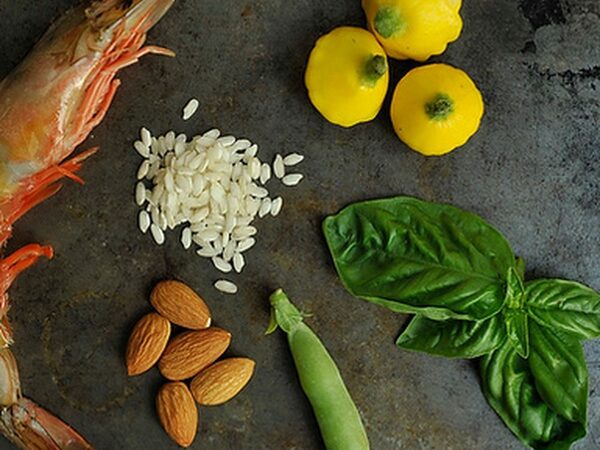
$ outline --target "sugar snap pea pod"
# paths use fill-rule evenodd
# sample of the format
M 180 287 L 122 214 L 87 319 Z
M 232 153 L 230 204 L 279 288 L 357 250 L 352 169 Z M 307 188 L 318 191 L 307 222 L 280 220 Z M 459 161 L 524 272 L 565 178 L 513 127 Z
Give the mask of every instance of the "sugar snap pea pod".
M 267 334 L 273 332 L 278 326 L 287 333 L 288 341 L 302 387 L 311 404 L 318 422 L 323 440 L 327 450 L 369 450 L 369 444 L 366 432 L 357 409 L 344 383 L 337 366 L 319 338 L 303 321 L 303 315 L 290 301 L 285 293 L 280 289 L 270 296 L 272 311 L 271 322 Z

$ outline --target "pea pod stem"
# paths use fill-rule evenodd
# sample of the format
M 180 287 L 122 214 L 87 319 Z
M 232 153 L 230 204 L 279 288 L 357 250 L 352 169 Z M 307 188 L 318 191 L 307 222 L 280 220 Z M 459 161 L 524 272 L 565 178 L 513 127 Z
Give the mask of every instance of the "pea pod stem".
M 271 295 L 270 300 L 272 307 L 272 319 L 268 331 L 272 332 L 279 326 L 287 335 L 290 348 L 302 387 L 314 411 L 327 450 L 369 450 L 369 444 L 365 429 L 357 409 L 345 385 L 337 366 L 319 338 L 303 321 L 304 316 L 290 301 L 285 293 L 280 289 Z

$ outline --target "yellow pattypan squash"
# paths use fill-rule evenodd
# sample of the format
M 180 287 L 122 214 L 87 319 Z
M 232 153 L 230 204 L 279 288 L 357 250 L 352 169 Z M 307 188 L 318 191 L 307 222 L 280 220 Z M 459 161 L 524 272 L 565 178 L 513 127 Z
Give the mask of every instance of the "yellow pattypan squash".
M 389 74 L 386 55 L 376 38 L 369 32 L 363 29 L 354 27 L 339 27 L 319 39 L 310 55 L 305 75 L 305 82 L 311 102 L 322 115 L 330 122 L 345 127 L 372 120 L 380 110 L 388 88 Z
M 461 0 L 363 0 L 362 2 L 367 18 L 369 27 L 379 40 L 390 57 L 401 59 L 412 59 L 423 62 L 433 55 L 439 55 L 445 51 L 447 44 L 457 39 L 461 32 L 463 23 L 459 12 L 461 5 Z
M 481 94 L 474 83 L 466 73 L 461 70 L 445 64 L 430 64 L 413 69 L 402 78 L 395 89 L 391 105 L 391 117 L 396 134 L 411 148 L 425 155 L 443 155 L 464 144 L 478 130 L 484 110 L 484 104 Z

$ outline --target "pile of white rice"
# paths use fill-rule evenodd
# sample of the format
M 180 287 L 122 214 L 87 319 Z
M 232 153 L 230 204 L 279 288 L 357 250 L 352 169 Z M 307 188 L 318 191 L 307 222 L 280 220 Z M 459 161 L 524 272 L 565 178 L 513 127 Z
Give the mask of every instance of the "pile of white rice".
M 258 157 L 258 146 L 246 139 L 237 139 L 232 136 L 221 136 L 220 130 L 214 129 L 190 139 L 184 134 L 177 135 L 172 131 L 155 138 L 148 129 L 142 128 L 139 140 L 134 143 L 134 148 L 144 159 L 137 173 L 138 182 L 135 191 L 135 201 L 142 209 L 138 215 L 139 228 L 145 234 L 149 231 L 155 242 L 161 246 L 166 240 L 165 231 L 181 227 L 180 240 L 185 250 L 195 246 L 198 256 L 212 259 L 213 265 L 220 271 L 226 273 L 234 272 L 241 273 L 246 264 L 245 253 L 255 245 L 257 230 L 254 219 L 278 215 L 284 206 L 282 197 L 271 198 L 266 186 L 273 178 L 278 179 L 286 186 L 296 186 L 304 177 L 299 173 L 287 173 L 288 169 L 302 162 L 304 156 L 294 153 L 285 156 L 277 155 L 272 165 L 262 162 Z M 222 292 L 233 294 L 237 293 L 237 286 L 229 280 L 218 280 L 214 286 Z M 184 109 L 183 118 L 188 121 L 198 108 L 198 100 L 192 99 Z

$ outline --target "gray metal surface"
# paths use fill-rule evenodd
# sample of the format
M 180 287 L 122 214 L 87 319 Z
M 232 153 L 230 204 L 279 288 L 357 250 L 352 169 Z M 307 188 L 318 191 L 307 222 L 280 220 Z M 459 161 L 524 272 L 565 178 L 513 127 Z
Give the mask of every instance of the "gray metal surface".
M 463 148 L 440 159 L 426 159 L 408 150 L 395 137 L 385 110 L 374 122 L 347 130 L 326 123 L 308 103 L 302 80 L 306 57 L 317 36 L 340 24 L 364 24 L 359 1 L 180 0 L 149 36 L 149 41 L 177 50 L 177 59 L 149 57 L 121 74 L 123 84 L 108 115 L 86 144 L 103 147 L 81 171 L 88 183 L 84 188 L 68 182 L 64 190 L 17 222 L 9 250 L 29 242 L 53 243 L 57 258 L 40 263 L 19 278 L 11 292 L 17 355 L 25 393 L 75 426 L 99 449 L 175 449 L 158 424 L 152 403 L 161 379 L 156 371 L 129 380 L 124 373 L 123 354 L 128 332 L 140 316 L 149 310 L 148 293 L 155 280 L 176 276 L 192 285 L 211 304 L 216 324 L 233 331 L 232 355 L 248 355 L 257 361 L 257 375 L 241 396 L 223 407 L 200 409 L 200 432 L 192 449 L 321 449 L 316 423 L 299 387 L 283 335 L 262 336 L 268 321 L 267 295 L 281 285 L 300 306 L 315 314 L 309 321 L 333 354 L 364 417 L 373 449 L 517 449 L 522 447 L 486 403 L 480 391 L 475 364 L 467 361 L 451 361 L 397 350 L 393 343 L 406 317 L 352 298 L 338 282 L 320 232 L 320 220 L 351 201 L 403 193 L 450 203 L 482 215 L 501 230 L 528 264 L 528 275 L 574 278 L 600 290 L 600 151 L 600 98 L 600 5 L 597 0 L 468 0 L 463 8 L 464 34 L 439 59 L 467 70 L 483 91 L 487 108 L 480 132 Z M 210 287 L 218 275 L 208 262 L 181 248 L 174 234 L 161 249 L 137 231 L 133 191 L 135 172 L 140 161 L 130 144 L 143 124 L 157 133 L 173 129 L 191 134 L 216 126 L 237 136 L 247 136 L 260 144 L 262 158 L 269 159 L 277 152 L 299 151 L 308 157 L 301 169 L 309 175 L 299 188 L 285 191 L 285 212 L 279 220 L 267 219 L 260 224 L 259 242 L 243 275 L 234 277 L 242 292 L 235 297 L 223 297 Z M 72 0 L 1 0 L 0 77 L 5 75 L 18 63 L 55 16 L 76 2 Z M 590 434 L 576 449 L 600 448 L 600 341 L 586 344 L 590 373 Z M 201 109 L 191 122 L 180 121 L 180 109 L 192 95 L 200 99 Z M 413 64 L 393 62 L 395 81 Z

